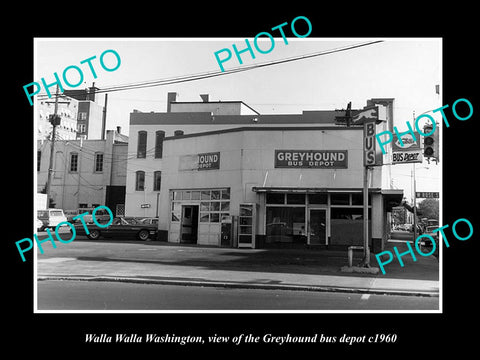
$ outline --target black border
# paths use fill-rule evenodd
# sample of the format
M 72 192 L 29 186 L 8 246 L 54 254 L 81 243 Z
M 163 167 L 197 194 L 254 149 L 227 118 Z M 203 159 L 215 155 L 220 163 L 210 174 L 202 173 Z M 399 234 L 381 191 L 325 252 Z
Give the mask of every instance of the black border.
M 475 280 L 478 245 L 478 213 L 473 206 L 478 196 L 476 182 L 474 141 L 478 128 L 478 67 L 475 32 L 478 20 L 474 18 L 474 7 L 464 4 L 420 8 L 418 4 L 398 3 L 363 3 L 357 4 L 343 3 L 335 8 L 316 2 L 298 9 L 289 3 L 267 3 L 262 7 L 245 3 L 136 3 L 103 5 L 86 3 L 27 5 L 17 20 L 3 24 L 6 43 L 9 81 L 4 94 L 6 115 L 3 122 L 7 127 L 4 140 L 5 168 L 4 196 L 5 232 L 3 246 L 6 263 L 3 273 L 7 281 L 3 293 L 8 319 L 6 345 L 13 350 L 22 351 L 27 347 L 35 351 L 34 356 L 41 352 L 54 358 L 67 351 L 72 354 L 96 354 L 107 350 L 111 356 L 114 351 L 139 350 L 138 345 L 87 344 L 83 342 L 85 333 L 173 332 L 177 334 L 207 335 L 213 333 L 233 336 L 239 333 L 308 335 L 312 333 L 340 336 L 344 333 L 353 334 L 396 333 L 399 339 L 395 344 L 370 346 L 366 344 L 353 347 L 338 344 L 265 346 L 268 350 L 295 353 L 307 351 L 313 356 L 320 356 L 322 350 L 349 350 L 348 355 L 355 351 L 368 356 L 388 356 L 399 350 L 406 356 L 432 355 L 440 350 L 461 346 L 463 353 L 475 345 L 476 323 L 471 328 L 468 321 L 476 312 Z M 444 314 L 33 314 L 33 256 L 28 256 L 25 263 L 21 262 L 14 241 L 31 236 L 31 226 L 27 220 L 33 212 L 32 188 L 33 140 L 32 108 L 26 103 L 22 87 L 33 80 L 33 37 L 253 37 L 258 33 L 300 15 L 308 17 L 313 26 L 312 37 L 443 37 L 443 104 L 451 104 L 459 98 L 467 98 L 474 106 L 474 116 L 465 122 L 453 120 L 444 132 L 444 152 L 440 163 L 443 167 L 443 224 L 451 224 L 459 218 L 468 218 L 475 227 L 474 237 L 464 242 L 453 240 L 450 248 L 444 250 Z M 248 345 L 241 348 L 233 345 L 201 346 L 155 346 L 144 347 L 156 356 L 168 356 L 164 350 L 175 350 L 175 355 L 185 352 L 198 354 L 203 350 L 218 352 L 236 350 L 255 350 L 258 346 Z

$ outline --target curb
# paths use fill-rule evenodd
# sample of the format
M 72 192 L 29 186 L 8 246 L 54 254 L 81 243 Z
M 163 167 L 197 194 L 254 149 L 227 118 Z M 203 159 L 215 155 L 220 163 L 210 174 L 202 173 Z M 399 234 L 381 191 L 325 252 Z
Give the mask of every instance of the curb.
M 361 288 L 354 288 L 334 286 L 286 284 L 274 284 L 248 283 L 228 281 L 212 281 L 188 279 L 177 279 L 161 278 L 123 277 L 97 276 L 83 275 L 37 275 L 37 281 L 56 280 L 87 281 L 120 282 L 141 284 L 164 285 L 197 286 L 208 287 L 219 287 L 235 289 L 250 289 L 273 290 L 307 291 L 328 292 L 336 292 L 366 294 L 407 296 L 434 297 L 439 297 L 439 292 L 408 290 L 381 289 Z

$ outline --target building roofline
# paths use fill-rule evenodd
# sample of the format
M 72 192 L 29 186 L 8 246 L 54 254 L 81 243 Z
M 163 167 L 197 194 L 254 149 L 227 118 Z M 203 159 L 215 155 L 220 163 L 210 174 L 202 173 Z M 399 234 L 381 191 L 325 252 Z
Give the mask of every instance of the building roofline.
M 310 124 L 314 125 L 319 124 L 335 124 L 335 116 L 342 116 L 345 112 L 341 110 L 321 110 L 319 111 L 305 111 L 300 114 L 270 114 L 231 115 L 214 115 L 209 112 L 151 112 L 147 113 L 141 112 L 134 112 L 130 113 L 130 125 L 170 125 L 221 124 L 252 124 L 253 122 L 257 124 L 276 124 L 280 125 L 285 124 Z
M 164 138 L 164 141 L 195 137 L 215 135 L 227 133 L 239 132 L 246 131 L 301 131 L 324 130 L 359 130 L 363 131 L 363 127 L 357 126 L 346 127 L 342 126 L 312 126 L 298 127 L 287 126 L 283 127 L 241 127 L 208 131 L 174 136 L 169 136 Z
M 248 108 L 254 112 L 258 115 L 260 115 L 260 113 L 244 102 L 240 100 L 234 101 L 236 100 L 231 100 L 233 101 L 206 101 L 202 102 L 194 101 L 172 101 L 169 103 L 174 104 L 210 104 L 235 103 L 239 103 L 244 105 Z

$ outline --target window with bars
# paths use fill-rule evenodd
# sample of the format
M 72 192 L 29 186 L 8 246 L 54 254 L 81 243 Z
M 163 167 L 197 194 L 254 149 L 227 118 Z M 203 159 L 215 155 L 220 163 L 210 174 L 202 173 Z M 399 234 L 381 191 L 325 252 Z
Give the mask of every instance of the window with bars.
M 96 154 L 95 152 L 95 172 L 103 172 L 103 164 L 104 154 L 102 153 L 97 152 Z
M 77 172 L 78 170 L 78 153 L 70 153 L 70 164 L 69 171 L 72 172 Z

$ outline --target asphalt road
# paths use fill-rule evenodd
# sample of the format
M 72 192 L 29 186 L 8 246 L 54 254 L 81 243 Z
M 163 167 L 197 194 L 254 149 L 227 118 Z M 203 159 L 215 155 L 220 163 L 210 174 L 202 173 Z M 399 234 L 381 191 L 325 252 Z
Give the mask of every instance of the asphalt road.
M 44 280 L 38 282 L 38 310 L 176 310 L 329 310 L 438 310 L 438 297 L 375 295 L 351 293 L 279 290 L 243 289 L 237 289 L 218 287 L 207 287 L 109 282 L 64 280 Z

